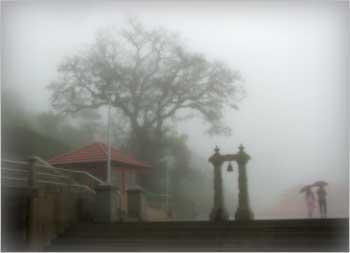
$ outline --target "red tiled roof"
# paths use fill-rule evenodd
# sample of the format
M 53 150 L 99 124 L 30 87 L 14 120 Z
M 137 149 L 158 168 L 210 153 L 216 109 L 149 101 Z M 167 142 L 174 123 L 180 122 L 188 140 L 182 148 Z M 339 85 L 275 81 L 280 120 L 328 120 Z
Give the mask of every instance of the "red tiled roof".
M 99 162 L 106 162 L 108 158 L 108 145 L 101 143 L 96 142 L 73 151 L 69 153 L 59 155 L 52 158 L 47 161 L 52 165 L 76 164 L 81 163 L 81 164 Z M 124 165 L 132 167 L 145 168 L 150 168 L 151 166 L 146 162 L 138 160 L 132 156 L 127 154 L 122 153 L 117 149 L 111 146 L 111 162 L 117 163 L 121 165 Z

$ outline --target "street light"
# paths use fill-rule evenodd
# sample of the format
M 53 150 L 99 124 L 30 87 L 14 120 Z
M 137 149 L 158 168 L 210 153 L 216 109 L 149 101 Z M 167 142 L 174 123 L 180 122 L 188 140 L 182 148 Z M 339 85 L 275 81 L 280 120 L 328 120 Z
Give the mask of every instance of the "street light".
M 112 184 L 111 179 L 111 121 L 110 117 L 111 111 L 111 98 L 113 94 L 112 90 L 108 90 L 110 91 L 107 91 L 108 101 L 108 113 L 107 118 L 108 124 L 107 129 L 108 127 L 107 140 L 108 144 L 107 165 L 107 178 L 106 183 L 110 185 Z

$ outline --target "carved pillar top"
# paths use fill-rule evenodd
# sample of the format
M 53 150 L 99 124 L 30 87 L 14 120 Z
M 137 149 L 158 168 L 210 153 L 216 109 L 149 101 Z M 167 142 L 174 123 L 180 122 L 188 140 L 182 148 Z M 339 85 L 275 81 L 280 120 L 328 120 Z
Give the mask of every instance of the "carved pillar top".
M 215 153 L 208 159 L 209 162 L 213 164 L 214 167 L 216 167 L 220 166 L 223 162 L 222 155 L 220 154 L 220 150 L 217 145 L 214 150 Z
M 244 150 L 244 146 L 241 144 L 239 147 L 239 151 L 236 156 L 236 159 L 237 163 L 241 164 L 242 165 L 246 164 L 251 158 Z

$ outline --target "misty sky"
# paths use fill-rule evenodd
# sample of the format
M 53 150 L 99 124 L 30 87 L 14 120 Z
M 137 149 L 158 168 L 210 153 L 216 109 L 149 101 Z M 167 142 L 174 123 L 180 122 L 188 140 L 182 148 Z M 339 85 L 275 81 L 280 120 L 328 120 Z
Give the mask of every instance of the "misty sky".
M 121 27 L 129 16 L 136 16 L 149 27 L 161 26 L 180 34 L 186 46 L 194 51 L 203 53 L 210 59 L 219 59 L 242 73 L 247 96 L 239 105 L 239 111 L 227 111 L 224 121 L 234 129 L 231 137 L 210 137 L 204 134 L 206 127 L 200 119 L 178 125 L 179 129 L 189 136 L 188 143 L 193 151 L 206 159 L 213 151 L 215 144 L 219 145 L 222 153 L 236 152 L 241 142 L 253 159 L 248 165 L 249 184 L 252 206 L 271 203 L 283 191 L 298 184 L 306 184 L 321 179 L 334 183 L 348 184 L 347 87 L 349 61 L 348 10 L 346 1 L 285 2 L 269 2 L 265 1 L 240 3 L 198 1 L 190 3 L 140 1 L 122 2 L 86 1 L 61 3 L 33 1 L 2 2 L 2 86 L 15 88 L 24 102 L 36 111 L 49 111 L 49 92 L 45 87 L 56 77 L 56 68 L 64 56 L 69 55 L 92 42 L 97 29 L 112 26 Z M 234 176 L 226 174 L 225 183 L 237 187 Z M 209 164 L 205 170 L 212 169 Z

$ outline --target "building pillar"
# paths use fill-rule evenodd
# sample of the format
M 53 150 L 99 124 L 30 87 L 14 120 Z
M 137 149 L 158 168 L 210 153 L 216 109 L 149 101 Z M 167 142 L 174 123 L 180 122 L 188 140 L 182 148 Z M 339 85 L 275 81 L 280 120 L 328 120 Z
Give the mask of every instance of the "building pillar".
M 96 187 L 96 200 L 95 221 L 98 222 L 108 223 L 113 222 L 119 220 L 118 210 L 120 207 L 120 193 L 118 193 L 118 189 L 116 186 L 108 185 L 100 185 Z
M 134 219 L 138 219 L 136 220 L 141 221 L 145 220 L 145 212 L 144 207 L 145 209 L 144 197 L 144 193 L 142 188 L 138 187 L 134 186 L 136 187 L 130 188 L 127 190 L 128 204 L 128 217 Z

